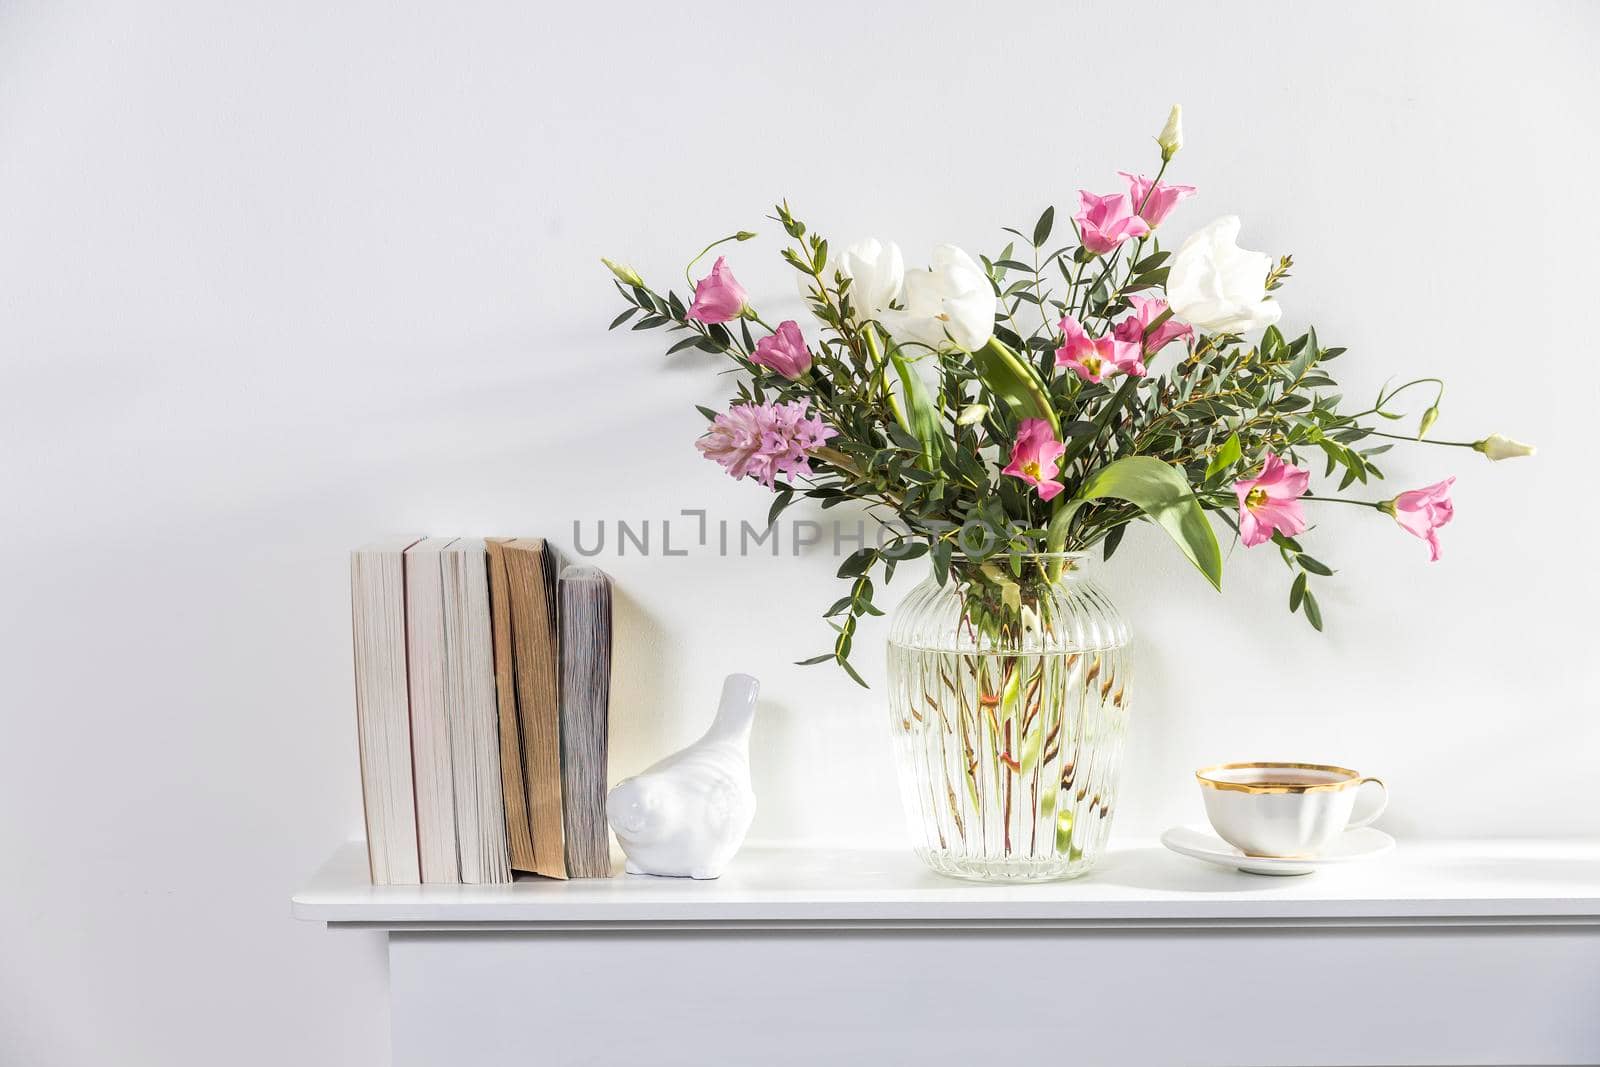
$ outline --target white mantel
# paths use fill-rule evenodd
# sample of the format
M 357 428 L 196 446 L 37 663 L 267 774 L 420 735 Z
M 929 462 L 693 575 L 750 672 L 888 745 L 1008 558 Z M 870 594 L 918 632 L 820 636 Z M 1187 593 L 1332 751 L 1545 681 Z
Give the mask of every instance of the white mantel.
M 1079 881 L 1012 887 L 961 883 L 928 873 L 907 851 L 750 849 L 716 882 L 619 876 L 601 882 L 524 880 L 509 886 L 372 887 L 359 843 L 340 849 L 293 901 L 297 919 L 389 930 L 395 1064 L 442 1064 L 503 1050 L 509 1034 L 535 1035 L 548 1063 L 748 1064 L 967 1063 L 1003 1048 L 1049 1047 L 1050 1061 L 1095 1064 L 1576 1064 L 1600 1061 L 1600 844 L 1593 841 L 1410 842 L 1377 861 L 1290 879 L 1263 878 L 1205 865 L 1148 844 L 1114 850 L 1092 875 Z

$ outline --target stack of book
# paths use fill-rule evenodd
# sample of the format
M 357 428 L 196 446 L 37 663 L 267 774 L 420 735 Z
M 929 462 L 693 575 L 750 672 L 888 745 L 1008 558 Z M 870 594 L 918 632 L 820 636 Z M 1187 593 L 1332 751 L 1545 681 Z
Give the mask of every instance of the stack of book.
M 608 710 L 612 629 L 610 580 L 596 568 L 564 565 L 557 549 L 541 539 L 407 538 L 365 546 L 351 553 L 351 579 L 357 715 L 369 858 L 373 884 L 509 882 L 515 870 L 557 878 L 610 876 L 610 850 L 605 814 Z

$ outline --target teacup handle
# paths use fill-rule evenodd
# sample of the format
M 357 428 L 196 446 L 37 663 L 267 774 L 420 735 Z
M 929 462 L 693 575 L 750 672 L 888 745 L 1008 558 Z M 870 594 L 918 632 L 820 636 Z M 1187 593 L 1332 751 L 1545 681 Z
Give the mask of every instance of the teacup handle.
M 1380 779 L 1375 777 L 1362 778 L 1358 786 L 1358 790 L 1368 784 L 1375 784 L 1381 792 L 1381 799 L 1374 810 L 1361 819 L 1352 821 L 1347 824 L 1346 830 L 1364 827 L 1370 824 L 1383 814 L 1387 806 L 1388 800 L 1386 784 Z

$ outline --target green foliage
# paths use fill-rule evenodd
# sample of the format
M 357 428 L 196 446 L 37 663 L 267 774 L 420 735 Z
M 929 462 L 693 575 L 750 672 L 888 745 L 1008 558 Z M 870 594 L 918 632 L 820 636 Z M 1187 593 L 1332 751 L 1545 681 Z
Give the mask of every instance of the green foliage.
M 1067 543 L 1071 523 L 1079 507 L 1092 501 L 1111 498 L 1131 503 L 1165 530 L 1187 557 L 1215 588 L 1221 589 L 1222 559 L 1219 545 L 1197 497 L 1182 474 L 1173 467 L 1155 458 L 1144 456 L 1129 456 L 1117 460 L 1093 473 L 1069 502 L 1058 508 L 1050 523 L 1047 544 L 1053 552 Z
M 994 396 L 1005 402 L 1018 420 L 1033 418 L 1046 420 L 1056 432 L 1060 432 L 1060 420 L 1050 400 L 1045 383 L 1037 371 L 996 337 L 989 340 L 984 346 L 968 355 L 982 382 Z
M 933 471 L 945 439 L 938 406 L 930 395 L 926 385 L 907 361 L 898 351 L 890 351 L 889 358 L 901 382 L 905 394 L 909 427 L 920 446 L 923 470 Z
M 755 328 L 772 329 L 753 312 L 731 324 L 708 325 L 686 318 L 685 295 L 654 290 L 628 268 L 610 267 L 625 307 L 609 327 L 665 331 L 672 358 L 719 357 L 734 365 L 734 404 L 804 399 L 838 434 L 812 456 L 814 475 L 774 487 L 769 523 L 802 498 L 826 509 L 849 504 L 897 520 L 897 533 L 883 545 L 854 552 L 838 569 L 849 588 L 824 614 L 835 634 L 832 649 L 803 662 L 836 662 L 860 683 L 849 661 L 861 618 L 876 615 L 874 574 L 889 581 L 900 563 L 925 556 L 940 583 L 955 578 L 971 589 L 974 625 L 1015 625 L 1019 591 L 1041 576 L 1026 571 L 1023 554 L 1045 548 L 1080 552 L 1098 544 L 1109 559 L 1130 523 L 1147 520 L 1159 525 L 1213 586 L 1220 588 L 1223 555 L 1212 522 L 1237 532 L 1239 505 L 1233 483 L 1259 471 L 1268 453 L 1321 473 L 1341 489 L 1383 479 L 1378 460 L 1390 446 L 1368 420 L 1399 420 L 1395 400 L 1427 378 L 1383 390 L 1372 407 L 1349 413 L 1327 366 L 1345 350 L 1323 347 L 1313 329 L 1292 339 L 1270 326 L 1255 344 L 1233 333 L 1200 333 L 1145 356 L 1149 374 L 1091 383 L 1055 365 L 1062 316 L 1071 315 L 1093 336 L 1103 336 L 1133 308 L 1132 296 L 1162 298 L 1171 261 L 1156 235 L 1129 241 L 1108 255 L 1092 254 L 1064 230 L 1056 247 L 1057 211 L 1048 207 L 1027 230 L 1006 227 L 1013 240 L 982 262 L 996 297 L 994 337 L 971 352 L 896 345 L 888 330 L 857 308 L 850 280 L 831 269 L 829 244 L 782 203 L 772 217 L 790 241 L 781 256 L 799 276 L 814 322 L 804 324 L 814 360 L 811 372 L 796 382 L 754 364 Z M 1050 505 L 1023 481 L 1002 474 L 1024 419 L 1045 419 L 1064 446 L 1055 477 L 1065 487 Z M 1320 630 L 1324 620 L 1309 581 L 1334 572 L 1281 533 L 1273 540 L 1292 576 L 1288 606 Z M 1288 277 L 1293 261 L 1285 255 L 1268 274 L 1267 288 L 1276 291 Z M 1146 327 L 1146 338 L 1171 315 L 1167 311 Z M 1437 416 L 1437 394 L 1420 430 Z

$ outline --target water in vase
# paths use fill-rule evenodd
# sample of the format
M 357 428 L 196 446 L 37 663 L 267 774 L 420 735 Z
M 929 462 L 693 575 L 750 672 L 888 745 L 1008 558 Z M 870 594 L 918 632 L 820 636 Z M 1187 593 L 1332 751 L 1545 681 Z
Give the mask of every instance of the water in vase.
M 1125 646 L 1037 652 L 960 652 L 916 647 L 891 640 L 889 646 L 890 710 L 905 808 L 919 856 L 933 869 L 954 876 L 986 880 L 1036 881 L 1071 877 L 1086 872 L 1104 847 L 1116 808 L 1115 788 L 1126 726 L 1131 671 Z

